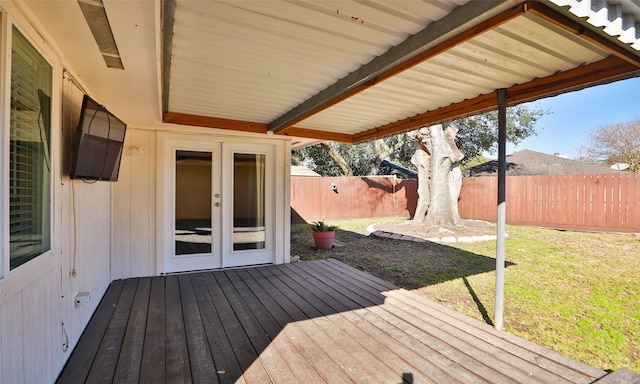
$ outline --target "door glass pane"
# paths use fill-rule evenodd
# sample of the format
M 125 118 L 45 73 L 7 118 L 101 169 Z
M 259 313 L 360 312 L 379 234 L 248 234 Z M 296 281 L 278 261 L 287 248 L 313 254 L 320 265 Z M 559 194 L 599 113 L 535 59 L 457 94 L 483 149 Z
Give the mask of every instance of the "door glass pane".
M 265 249 L 265 162 L 266 158 L 264 154 L 248 154 L 234 153 L 233 176 L 233 250 Z
M 52 68 L 46 61 L 18 30 L 14 27 L 12 37 L 10 126 L 9 161 L 9 234 L 10 269 L 14 268 L 50 249 L 51 209 L 51 201 L 50 112 L 51 108 L 50 99 L 52 88 Z
M 176 151 L 175 186 L 175 255 L 211 253 L 212 229 L 212 152 Z

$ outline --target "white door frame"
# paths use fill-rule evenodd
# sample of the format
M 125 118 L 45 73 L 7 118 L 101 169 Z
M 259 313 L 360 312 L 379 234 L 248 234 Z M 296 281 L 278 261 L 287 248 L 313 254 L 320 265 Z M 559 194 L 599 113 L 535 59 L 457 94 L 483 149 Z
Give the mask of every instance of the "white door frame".
M 289 256 L 276 251 L 283 245 L 276 231 L 276 222 L 282 221 L 277 212 L 283 204 L 278 197 L 284 175 L 279 166 L 284 159 L 277 149 L 281 147 L 273 142 L 257 140 L 240 140 L 241 138 L 199 134 L 159 132 L 157 138 L 157 180 L 156 184 L 157 234 L 157 245 L 158 249 L 156 263 L 157 274 L 162 274 L 182 271 L 212 269 L 259 264 L 288 262 Z M 184 254 L 184 258 L 191 258 L 187 268 L 175 259 L 175 158 L 176 150 L 212 152 L 212 195 L 220 194 L 221 207 L 212 206 L 212 252 L 211 257 Z M 265 174 L 265 249 L 234 251 L 233 246 L 233 153 L 251 153 L 266 155 Z
M 212 194 L 220 194 L 221 154 L 221 142 L 213 138 L 194 137 L 189 135 L 158 134 L 158 164 L 157 191 L 158 233 L 158 273 L 167 273 L 191 270 L 213 269 L 221 267 L 221 242 L 215 238 L 214 232 L 221 229 L 220 208 L 212 205 L 211 220 L 212 234 L 211 253 L 175 256 L 175 166 L 176 150 L 212 152 Z
M 275 204 L 274 197 L 274 146 L 263 144 L 239 143 L 223 143 L 223 157 L 222 161 L 223 167 L 223 195 L 225 199 L 222 212 L 222 233 L 223 237 L 222 246 L 222 267 L 232 267 L 250 265 L 271 263 L 275 261 L 274 233 L 275 221 L 274 208 Z M 265 175 L 264 179 L 265 185 L 264 189 L 265 229 L 265 248 L 254 250 L 233 250 L 234 234 L 233 211 L 234 204 L 233 177 L 233 158 L 235 153 L 265 155 Z

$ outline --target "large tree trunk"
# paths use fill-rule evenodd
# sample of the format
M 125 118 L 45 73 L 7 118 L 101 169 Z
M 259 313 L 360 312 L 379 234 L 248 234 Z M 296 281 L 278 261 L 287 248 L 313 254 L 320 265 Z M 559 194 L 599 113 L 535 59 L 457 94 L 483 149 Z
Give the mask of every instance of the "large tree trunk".
M 430 205 L 430 194 L 431 158 L 425 147 L 417 138 L 420 133 L 416 133 L 416 151 L 411 159 L 412 164 L 417 167 L 418 177 L 418 198 L 416 210 L 413 220 L 414 222 L 421 223 L 424 221 Z
M 414 136 L 417 146 L 416 152 L 412 158 L 412 162 L 418 169 L 418 203 L 413 221 L 430 226 L 459 226 L 461 221 L 458 211 L 457 201 L 459 196 L 462 180 L 462 175 L 457 163 L 465 156 L 458 149 L 455 143 L 455 136 L 458 129 L 453 125 L 444 126 L 440 125 L 435 125 L 430 127 L 420 129 Z

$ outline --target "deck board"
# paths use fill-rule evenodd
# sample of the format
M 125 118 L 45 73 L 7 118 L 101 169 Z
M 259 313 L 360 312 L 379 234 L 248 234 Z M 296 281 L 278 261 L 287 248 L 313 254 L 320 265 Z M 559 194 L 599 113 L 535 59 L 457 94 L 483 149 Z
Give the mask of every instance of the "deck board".
M 139 280 L 138 285 L 136 289 L 130 316 L 116 368 L 114 377 L 114 381 L 120 383 L 138 383 L 141 369 L 145 332 L 149 305 L 149 300 L 151 285 L 151 278 L 144 278 Z
M 250 307 L 230 281 L 226 273 L 216 271 L 215 276 L 223 291 L 229 299 L 229 302 L 251 344 L 256 351 L 261 351 L 260 360 L 263 365 L 269 368 L 269 375 L 272 380 L 279 382 L 287 382 L 293 375 L 287 364 L 283 360 L 275 348 L 267 348 L 271 342 L 268 334 L 262 327 L 258 319 L 260 313 L 265 321 L 269 317 L 262 313 L 253 312 L 260 309 L 262 307 L 257 302 L 255 307 Z M 273 332 L 279 332 L 274 330 Z
M 178 280 L 178 276 L 167 276 L 165 279 L 165 286 L 166 346 L 165 367 L 167 383 L 191 383 L 191 373 L 189 355 L 187 344 L 180 292 Z M 158 365 L 155 369 L 161 369 Z
M 241 383 L 245 381 L 236 378 L 242 378 L 242 370 L 236 358 L 230 342 L 226 335 L 225 331 L 216 309 L 208 292 L 205 282 L 204 276 L 198 275 L 192 275 L 192 282 L 197 303 L 200 309 L 202 321 L 204 326 L 209 350 L 212 356 L 216 370 L 217 379 L 222 383 L 232 383 L 236 382 Z
M 58 383 L 110 382 L 127 383 L 352 383 L 357 382 L 404 383 L 589 383 L 604 377 L 606 373 L 493 328 L 334 260 L 323 260 L 312 262 L 113 281 L 59 378 Z
M 258 354 L 253 347 L 249 338 L 243 329 L 230 304 L 213 273 L 205 273 L 203 277 L 213 304 L 218 314 L 223 329 L 230 344 L 236 358 L 244 379 L 247 383 L 260 382 L 268 382 L 270 379 L 268 374 L 262 365 L 258 360 Z
M 378 369 L 386 364 L 357 342 L 353 335 L 336 326 L 335 321 L 331 316 L 339 313 L 324 301 L 331 298 L 324 293 L 319 291 L 314 292 L 312 284 L 301 284 L 285 273 L 287 266 L 272 269 L 278 272 L 277 276 L 284 284 L 299 295 L 307 302 L 311 303 L 323 315 L 310 320 L 315 325 L 309 335 L 316 341 L 321 338 L 323 344 L 331 343 L 330 348 L 334 353 L 336 362 L 346 367 L 349 371 L 358 372 L 357 381 L 371 382 L 376 380 L 386 382 L 393 381 L 397 377 L 384 376 L 391 371 Z
M 103 337 L 108 327 L 117 302 L 124 286 L 124 280 L 113 281 L 95 312 L 72 353 L 72 356 L 59 376 L 57 383 L 62 384 L 84 383 L 87 376 L 95 359 Z
M 165 289 L 163 277 L 153 277 L 151 282 L 148 305 L 147 320 L 146 330 L 143 345 L 143 353 L 139 378 L 141 384 L 161 384 L 165 383 L 165 370 L 161 367 L 165 367 L 165 355 L 166 337 L 165 326 L 166 322 L 165 309 Z
M 485 360 L 484 364 L 501 364 L 504 370 L 515 369 L 514 377 L 518 377 L 518 372 L 525 372 L 529 376 L 534 377 L 538 375 L 548 375 L 554 368 L 565 375 L 570 372 L 559 365 L 552 367 L 553 362 L 531 353 L 522 347 L 508 343 L 504 343 L 501 338 L 497 338 L 486 332 L 470 326 L 463 322 L 449 319 L 445 322 L 436 316 L 430 315 L 412 319 L 412 321 L 423 329 L 430 330 L 432 334 L 440 334 L 440 338 L 446 340 L 455 340 L 458 349 L 466 349 L 470 351 L 477 351 L 477 360 Z M 412 300 L 405 295 L 397 295 L 393 291 L 390 295 L 390 305 L 399 307 L 406 311 L 414 312 L 429 309 L 420 303 Z M 571 381 L 559 376 L 555 379 L 557 383 L 566 383 Z M 425 311 L 427 315 L 433 311 Z M 421 319 L 429 319 L 428 323 Z M 574 380 L 580 378 L 574 376 Z M 469 346 L 475 347 L 470 350 Z
M 190 363 L 192 380 L 197 383 L 218 383 L 216 371 L 211 353 L 209 347 L 199 307 L 196 300 L 195 294 L 190 275 L 179 275 L 178 279 L 182 303 L 185 332 Z

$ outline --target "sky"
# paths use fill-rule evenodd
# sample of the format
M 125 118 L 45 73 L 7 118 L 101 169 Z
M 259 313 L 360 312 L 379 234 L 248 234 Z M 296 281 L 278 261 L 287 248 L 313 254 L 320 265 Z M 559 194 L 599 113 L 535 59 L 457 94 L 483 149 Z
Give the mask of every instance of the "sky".
M 576 155 L 578 147 L 587 144 L 589 140 L 589 135 L 596 127 L 617 123 L 627 122 L 636 118 L 640 118 L 640 78 L 635 78 L 568 93 L 534 102 L 542 109 L 550 111 L 550 113 L 542 117 L 536 124 L 538 135 L 524 140 L 516 147 L 509 143 L 507 147 L 507 154 L 524 149 L 528 149 L 549 154 L 559 153 L 573 159 Z

